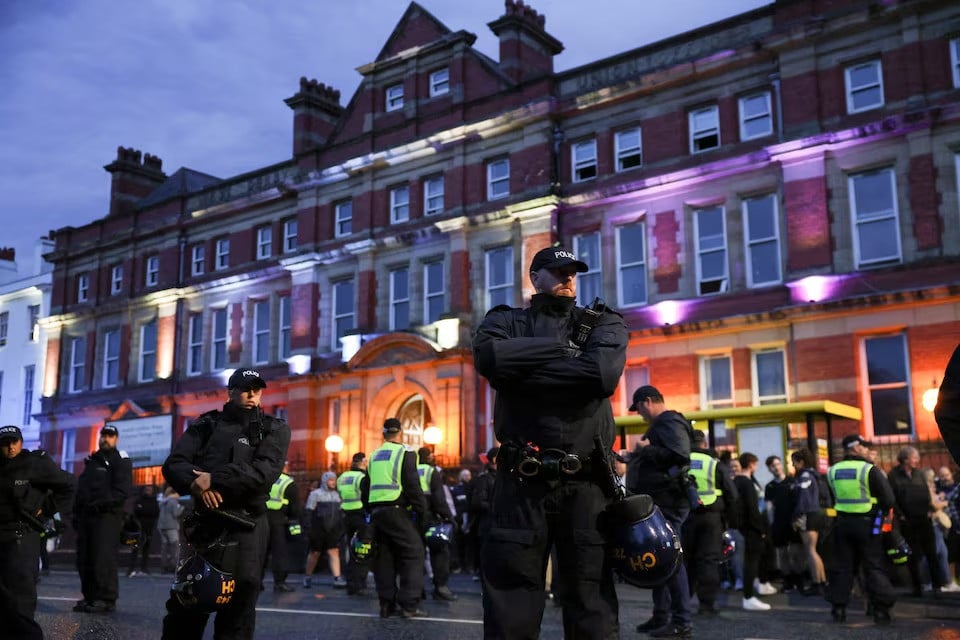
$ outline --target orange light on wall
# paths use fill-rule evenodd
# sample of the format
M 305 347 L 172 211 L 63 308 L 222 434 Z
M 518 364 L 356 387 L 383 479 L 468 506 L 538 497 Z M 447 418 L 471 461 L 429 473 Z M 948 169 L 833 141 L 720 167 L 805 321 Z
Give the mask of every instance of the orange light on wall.
M 934 379 L 931 388 L 927 389 L 922 395 L 921 400 L 922 407 L 929 412 L 933 412 L 938 402 L 939 390 L 936 379 Z
M 174 362 L 174 338 L 176 329 L 175 322 L 175 316 L 170 315 L 158 317 L 157 338 L 157 347 L 156 374 L 159 379 L 168 379 L 172 374 Z

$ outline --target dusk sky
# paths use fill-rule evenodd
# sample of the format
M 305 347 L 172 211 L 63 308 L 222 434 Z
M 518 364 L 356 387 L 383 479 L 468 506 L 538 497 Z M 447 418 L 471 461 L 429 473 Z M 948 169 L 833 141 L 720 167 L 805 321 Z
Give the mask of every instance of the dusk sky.
M 282 101 L 297 92 L 301 75 L 339 89 L 345 106 L 362 79 L 356 68 L 374 60 L 409 4 L 406 0 L 270 0 L 0 0 L 0 247 L 15 247 L 20 278 L 33 274 L 35 241 L 55 228 L 84 225 L 107 215 L 111 177 L 102 168 L 116 157 L 117 146 L 132 147 L 161 158 L 168 176 L 183 166 L 224 179 L 290 158 L 292 150 L 292 112 Z M 546 30 L 566 46 L 555 60 L 555 70 L 563 71 L 769 4 L 773 0 L 532 0 L 528 3 L 546 17 Z M 504 13 L 502 0 L 421 0 L 420 4 L 453 31 L 464 29 L 478 35 L 475 47 L 496 61 L 499 47 L 487 24 Z

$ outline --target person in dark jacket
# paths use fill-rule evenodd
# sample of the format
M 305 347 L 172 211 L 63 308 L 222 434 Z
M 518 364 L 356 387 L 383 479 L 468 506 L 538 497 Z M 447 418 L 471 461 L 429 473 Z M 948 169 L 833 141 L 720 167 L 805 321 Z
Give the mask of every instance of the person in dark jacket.
M 629 410 L 638 412 L 650 425 L 629 457 L 625 488 L 631 493 L 649 494 L 679 535 L 691 509 L 689 478 L 691 459 L 691 440 L 694 434 L 692 427 L 683 415 L 665 407 L 663 394 L 655 387 L 647 384 L 635 390 Z M 689 582 L 686 567 L 682 563 L 679 569 L 667 583 L 653 589 L 653 615 L 648 621 L 639 625 L 636 630 L 654 637 L 687 637 L 692 634 L 692 624 Z M 716 531 L 717 547 L 716 560 L 719 560 L 719 547 L 721 531 Z M 694 484 L 691 490 L 698 491 Z M 718 570 L 714 562 L 713 571 Z
M 954 351 L 945 369 L 938 395 L 938 400 L 934 410 L 934 415 L 943 439 L 955 462 L 960 466 L 960 344 Z
M 824 565 L 817 548 L 820 533 L 825 527 L 825 517 L 821 507 L 819 475 L 815 469 L 816 461 L 811 451 L 805 447 L 791 453 L 791 460 L 795 469 L 793 527 L 799 533 L 806 555 L 811 584 L 802 590 L 803 595 L 822 595 L 826 579 Z
M 156 529 L 160 511 L 160 505 L 155 494 L 155 487 L 150 484 L 144 486 L 134 505 L 133 516 L 140 528 L 140 537 L 137 544 L 131 550 L 128 577 L 134 577 L 137 573 L 137 558 L 140 557 L 140 573 L 149 575 L 149 554 L 153 536 Z
M 192 494 L 195 505 L 195 522 L 187 536 L 188 541 L 195 544 L 222 535 L 229 541 L 238 543 L 229 566 L 219 567 L 233 574 L 237 584 L 229 604 L 216 613 L 214 637 L 218 639 L 249 640 L 253 638 L 255 626 L 255 609 L 269 536 L 266 514 L 266 503 L 270 489 L 283 469 L 290 440 L 290 427 L 283 421 L 265 414 L 260 407 L 265 382 L 256 370 L 240 368 L 231 375 L 227 387 L 229 399 L 220 411 L 207 412 L 191 423 L 177 442 L 162 468 L 165 479 L 179 494 Z M 208 620 L 208 614 L 186 608 L 172 594 L 167 602 L 162 637 L 166 640 L 200 637 Z M 234 513 L 253 520 L 256 524 L 251 531 L 234 524 L 218 512 Z
M 454 572 L 465 572 L 473 568 L 474 556 L 473 550 L 474 538 L 470 524 L 470 494 L 473 477 L 470 469 L 461 469 L 458 475 L 458 482 L 450 490 L 455 506 L 457 524 L 454 544 L 456 563 Z
M 119 434 L 116 427 L 108 424 L 100 430 L 99 449 L 86 458 L 79 480 L 74 515 L 74 527 L 77 532 L 77 552 L 76 561 L 81 581 L 82 599 L 75 604 L 74 611 L 89 613 L 105 613 L 114 611 L 118 594 L 118 550 L 124 518 L 124 503 L 132 493 L 132 464 L 126 453 L 118 450 Z
M 799 533 L 792 527 L 793 511 L 793 477 L 787 475 L 780 456 L 770 455 L 765 462 L 768 470 L 773 477 L 765 487 L 765 502 L 771 534 L 771 540 L 783 580 L 782 592 L 786 592 L 800 589 L 803 585 L 803 575 L 806 565 Z
M 37 602 L 36 584 L 38 580 L 40 550 L 43 543 L 39 524 L 57 512 L 67 515 L 72 509 L 76 481 L 72 474 L 61 470 L 54 461 L 41 450 L 31 451 L 24 449 L 21 429 L 13 425 L 0 426 L 0 623 L 7 637 L 29 640 L 43 640 L 43 632 L 34 619 Z
M 618 635 L 618 606 L 610 563 L 605 560 L 604 536 L 597 518 L 615 496 L 610 469 L 615 428 L 609 397 L 615 392 L 626 361 L 627 330 L 621 316 L 598 301 L 588 310 L 576 306 L 576 276 L 589 268 L 563 247 L 549 247 L 535 253 L 528 272 L 535 292 L 530 307 L 521 309 L 499 304 L 487 313 L 473 339 L 475 369 L 497 390 L 494 411 L 494 428 L 501 445 L 494 502 L 494 524 L 484 545 L 482 567 L 485 637 L 537 637 L 545 605 L 545 570 L 552 545 L 558 556 L 552 586 L 563 608 L 564 633 L 567 637 L 608 638 Z
M 764 542 L 768 534 L 768 525 L 765 513 L 761 512 L 759 504 L 759 486 L 753 477 L 759 461 L 755 454 L 745 452 L 739 456 L 741 471 L 734 479 L 739 501 L 739 528 L 745 540 L 742 608 L 751 611 L 766 611 L 772 607 L 756 597 L 754 585 L 758 577 L 760 564 L 764 551 Z
M 437 470 L 433 453 L 429 447 L 421 447 L 418 451 L 418 473 L 428 506 L 425 521 L 425 527 L 440 523 L 449 523 L 456 526 L 454 516 L 447 503 L 442 474 Z M 429 560 L 433 575 L 434 590 L 432 595 L 436 600 L 455 601 L 459 597 L 449 589 L 451 544 L 435 544 L 429 547 L 430 553 Z
M 470 524 L 475 542 L 474 553 L 476 564 L 474 581 L 479 580 L 483 545 L 493 524 L 493 502 L 497 471 L 497 458 L 499 454 L 499 447 L 495 446 L 486 451 L 484 470 L 472 480 L 470 492 Z

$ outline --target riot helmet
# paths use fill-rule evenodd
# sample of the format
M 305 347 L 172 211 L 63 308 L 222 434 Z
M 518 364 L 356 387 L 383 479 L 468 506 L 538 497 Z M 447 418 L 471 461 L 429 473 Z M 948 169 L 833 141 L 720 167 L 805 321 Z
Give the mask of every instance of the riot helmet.
M 721 562 L 725 562 L 731 560 L 735 554 L 736 550 L 736 542 L 729 530 L 725 530 L 722 535 L 721 552 Z
M 198 554 L 193 554 L 180 562 L 170 593 L 188 610 L 203 613 L 213 613 L 227 606 L 231 600 L 236 589 L 236 581 L 232 574 L 222 571 Z
M 610 525 L 610 546 L 613 567 L 625 582 L 640 588 L 653 588 L 664 584 L 676 573 L 682 561 L 682 550 L 680 538 L 649 495 L 639 494 L 614 503 L 607 507 L 606 516 Z
M 445 522 L 441 523 L 437 523 L 428 528 L 425 534 L 426 543 L 430 549 L 440 549 L 445 545 L 450 544 L 453 536 L 453 527 L 452 523 Z

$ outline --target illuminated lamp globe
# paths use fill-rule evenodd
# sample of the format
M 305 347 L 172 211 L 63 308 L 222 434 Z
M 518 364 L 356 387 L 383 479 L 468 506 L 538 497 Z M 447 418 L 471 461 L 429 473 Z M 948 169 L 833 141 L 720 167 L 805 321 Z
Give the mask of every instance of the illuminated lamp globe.
M 933 412 L 938 402 L 939 389 L 937 387 L 936 382 L 934 382 L 933 386 L 922 393 L 921 402 L 923 408 L 929 412 Z
M 334 453 L 338 453 L 342 451 L 344 446 L 344 441 L 339 435 L 334 434 L 327 437 L 324 442 L 325 449 L 329 452 Z
M 434 425 L 432 425 L 425 428 L 423 434 L 423 441 L 429 445 L 436 445 L 440 443 L 444 437 L 441 429 Z

